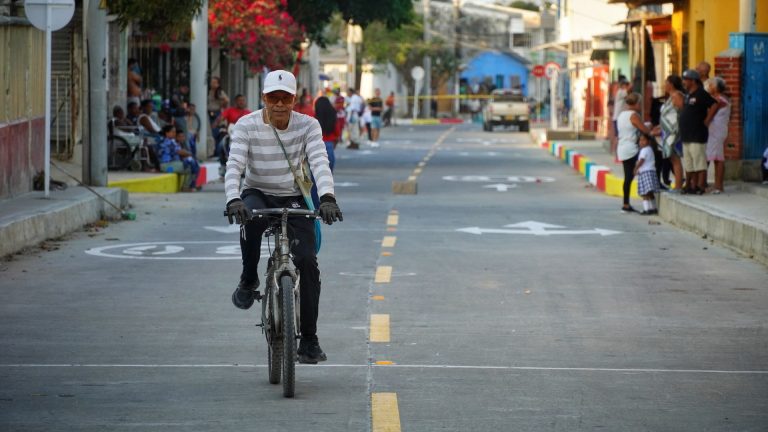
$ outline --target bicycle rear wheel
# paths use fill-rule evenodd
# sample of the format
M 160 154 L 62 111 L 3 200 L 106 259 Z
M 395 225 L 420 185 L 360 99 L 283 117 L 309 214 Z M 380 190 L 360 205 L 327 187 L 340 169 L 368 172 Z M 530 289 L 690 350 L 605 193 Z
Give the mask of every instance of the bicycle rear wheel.
M 268 346 L 268 364 L 269 382 L 272 384 L 279 384 L 281 379 L 282 357 L 283 348 L 282 342 L 276 333 L 276 326 L 274 322 L 274 298 L 272 289 L 268 289 L 266 298 L 262 300 L 262 318 L 267 338 Z
M 283 350 L 282 363 L 283 387 L 283 395 L 286 397 L 293 397 L 295 390 L 296 333 L 295 333 L 294 290 L 294 284 L 293 279 L 289 276 L 282 276 L 279 281 L 280 285 L 280 299 L 282 306 L 281 314 L 282 328 L 282 346 Z

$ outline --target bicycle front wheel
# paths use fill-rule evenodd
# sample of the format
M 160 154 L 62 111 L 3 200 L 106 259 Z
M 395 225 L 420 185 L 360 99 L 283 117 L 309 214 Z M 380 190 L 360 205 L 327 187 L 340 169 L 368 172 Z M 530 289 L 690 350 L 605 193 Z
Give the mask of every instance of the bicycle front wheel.
M 282 276 L 279 281 L 280 285 L 280 299 L 282 307 L 281 315 L 282 339 L 283 356 L 282 357 L 283 393 L 285 397 L 293 397 L 295 389 L 295 372 L 296 350 L 295 316 L 294 289 L 294 284 L 293 279 L 289 276 Z
M 282 351 L 283 353 L 282 341 L 276 335 L 274 319 L 274 307 L 275 309 L 273 290 L 268 287 L 266 298 L 262 300 L 262 319 L 267 336 L 268 348 L 268 364 L 269 382 L 272 384 L 279 384 L 281 379 L 282 359 Z

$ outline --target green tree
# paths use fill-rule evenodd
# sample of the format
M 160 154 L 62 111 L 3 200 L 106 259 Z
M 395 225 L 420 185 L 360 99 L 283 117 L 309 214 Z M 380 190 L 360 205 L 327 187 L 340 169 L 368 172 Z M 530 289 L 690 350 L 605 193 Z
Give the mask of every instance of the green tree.
M 201 11 L 204 0 L 106 0 L 109 13 L 116 16 L 116 22 L 123 28 L 132 23 L 137 24 L 142 31 L 156 39 L 161 40 L 184 38 L 190 35 L 190 23 Z
M 325 31 L 326 25 L 331 22 L 335 13 L 340 13 L 345 23 L 350 21 L 364 28 L 374 22 L 381 22 L 389 29 L 395 29 L 412 21 L 414 16 L 412 0 L 394 0 L 380 1 L 358 0 L 288 0 L 288 10 L 292 17 L 302 26 L 308 38 L 324 47 L 328 41 Z
M 510 2 L 509 7 L 528 10 L 535 11 L 539 12 L 539 6 L 533 2 L 521 0 L 515 0 L 515 1 Z
M 432 89 L 438 89 L 452 77 L 459 65 L 452 46 L 440 38 L 434 38 L 428 43 L 423 40 L 423 26 L 420 20 L 415 20 L 410 23 L 393 30 L 380 23 L 373 23 L 364 30 L 362 57 L 368 61 L 382 64 L 391 63 L 408 84 L 410 89 L 415 85 L 410 72 L 413 67 L 422 65 L 425 57 L 428 56 L 432 59 L 431 76 Z

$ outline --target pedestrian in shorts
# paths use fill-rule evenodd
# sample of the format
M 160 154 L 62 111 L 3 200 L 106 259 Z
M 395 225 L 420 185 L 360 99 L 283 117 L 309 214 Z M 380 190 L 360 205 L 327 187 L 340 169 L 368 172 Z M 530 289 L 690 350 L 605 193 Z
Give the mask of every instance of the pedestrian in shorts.
M 658 214 L 655 203 L 655 194 L 659 192 L 660 187 L 655 165 L 655 155 L 654 148 L 657 144 L 651 134 L 641 133 L 639 140 L 640 151 L 634 173 L 637 178 L 638 193 L 643 199 L 643 211 L 639 214 L 646 215 Z

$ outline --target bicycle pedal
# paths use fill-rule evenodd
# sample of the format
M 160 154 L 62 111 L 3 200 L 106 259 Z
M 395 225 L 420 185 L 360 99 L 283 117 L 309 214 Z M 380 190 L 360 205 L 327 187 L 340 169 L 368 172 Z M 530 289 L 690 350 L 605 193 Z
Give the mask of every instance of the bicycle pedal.
M 253 324 L 257 327 L 262 327 L 263 329 L 264 325 L 263 323 L 262 323 L 258 324 Z
M 254 298 L 255 300 L 260 302 L 263 297 L 261 293 L 258 291 L 254 291 Z

